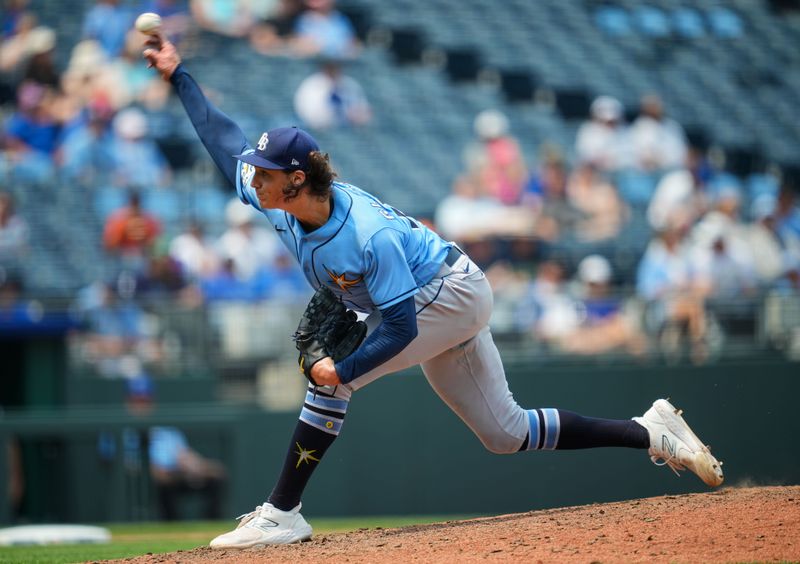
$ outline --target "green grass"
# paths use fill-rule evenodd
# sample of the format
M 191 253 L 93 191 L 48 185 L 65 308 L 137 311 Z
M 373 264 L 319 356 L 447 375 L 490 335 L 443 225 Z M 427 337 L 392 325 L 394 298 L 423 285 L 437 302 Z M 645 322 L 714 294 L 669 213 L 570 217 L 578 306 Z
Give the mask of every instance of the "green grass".
M 104 525 L 111 531 L 112 539 L 110 544 L 96 545 L 92 544 L 0 547 L 0 563 L 48 564 L 81 562 L 125 558 L 153 553 L 153 554 L 187 550 L 206 545 L 211 538 L 232 528 L 234 521 L 215 522 L 200 521 L 173 523 L 134 523 Z M 361 528 L 389 528 L 467 518 L 467 516 L 405 516 L 397 517 L 324 518 L 310 520 L 316 534 L 351 531 Z

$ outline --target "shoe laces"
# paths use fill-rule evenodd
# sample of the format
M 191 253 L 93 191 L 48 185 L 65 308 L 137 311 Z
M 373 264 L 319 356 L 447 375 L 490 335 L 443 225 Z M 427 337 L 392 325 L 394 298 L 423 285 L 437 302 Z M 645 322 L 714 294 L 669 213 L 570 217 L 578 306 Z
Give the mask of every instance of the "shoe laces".
M 261 515 L 262 511 L 264 511 L 266 503 L 255 507 L 253 511 L 238 516 L 236 519 L 240 521 L 237 527 L 237 529 L 245 525 L 257 517 Z
M 670 457 L 666 458 L 662 456 L 652 455 L 651 460 L 655 465 L 660 467 L 666 465 L 670 467 L 670 468 L 679 478 L 681 475 L 679 471 L 684 471 L 686 470 L 685 466 L 678 461 L 675 455 L 671 455 Z

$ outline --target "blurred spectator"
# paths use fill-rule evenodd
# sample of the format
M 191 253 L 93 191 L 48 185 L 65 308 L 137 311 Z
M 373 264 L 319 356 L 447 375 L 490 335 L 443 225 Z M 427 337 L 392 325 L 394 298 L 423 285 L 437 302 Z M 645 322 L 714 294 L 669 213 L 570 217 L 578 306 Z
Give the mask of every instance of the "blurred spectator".
M 301 13 L 296 22 L 292 44 L 292 50 L 300 56 L 310 56 L 319 55 L 330 58 L 341 59 L 353 58 L 357 55 L 360 47 L 353 27 L 349 19 L 335 8 L 335 0 L 305 0 L 305 10 Z
M 576 226 L 576 234 L 578 239 L 584 241 L 597 241 L 609 239 L 617 236 L 626 220 L 629 211 L 619 196 L 616 187 L 590 163 L 584 163 L 577 167 L 569 177 L 566 188 L 569 201 L 572 207 L 580 212 L 583 217 Z
M 244 37 L 249 33 L 254 21 L 249 0 L 191 0 L 190 5 L 191 13 L 198 26 L 208 31 L 231 37 Z
M 168 254 L 160 251 L 156 251 L 146 259 L 144 268 L 135 279 L 135 296 L 145 305 L 156 307 L 164 303 L 175 303 L 187 308 L 191 308 L 201 305 L 202 297 L 198 289 L 194 286 L 189 284 L 184 275 L 180 264 Z
M 134 23 L 135 14 L 119 0 L 96 0 L 95 5 L 86 13 L 83 24 L 82 35 L 84 39 L 92 39 L 97 40 L 108 57 L 113 58 L 119 55 L 124 47 L 126 35 Z
M 78 181 L 86 185 L 106 184 L 112 176 L 114 165 L 111 151 L 116 139 L 111 124 L 114 112 L 106 96 L 97 95 L 89 102 L 83 114 L 83 118 L 77 121 L 64 136 L 59 151 L 62 171 L 69 180 Z
M 31 46 L 37 43 L 36 35 L 41 28 L 37 27 L 37 18 L 32 12 L 21 12 L 13 20 L 13 30 L 0 44 L 0 72 L 13 74 L 19 74 L 25 62 L 31 54 Z
M 215 273 L 219 266 L 219 259 L 211 243 L 205 236 L 202 224 L 197 221 L 192 221 L 185 231 L 176 236 L 171 242 L 169 248 L 169 255 L 179 263 L 185 276 L 189 279 L 196 280 Z
M 756 289 L 756 278 L 753 259 L 746 239 L 747 233 L 745 227 L 739 220 L 740 196 L 738 189 L 733 186 L 727 185 L 721 187 L 715 196 L 714 207 L 696 224 L 691 233 L 693 269 L 697 287 L 708 297 L 717 298 L 735 298 L 754 293 Z
M 685 167 L 666 174 L 659 182 L 653 195 L 647 210 L 648 221 L 653 229 L 657 231 L 665 229 L 667 225 L 674 223 L 681 224 L 693 224 L 697 218 L 703 215 L 709 206 L 708 184 L 713 176 L 713 172 L 699 149 L 690 147 L 687 153 L 687 159 Z
M 108 218 L 104 227 L 103 240 L 105 248 L 113 254 L 119 255 L 138 271 L 143 264 L 144 258 L 150 251 L 161 231 L 161 225 L 155 217 L 145 212 L 141 207 L 141 199 L 138 191 L 130 191 L 128 198 L 128 205 L 116 211 Z
M 23 285 L 21 277 L 13 273 L 8 273 L 4 270 L 0 270 L 0 326 L 7 331 L 9 327 L 15 330 L 32 322 L 35 309 L 31 308 L 31 302 L 22 300 Z
M 304 302 L 308 296 L 308 282 L 298 264 L 285 248 L 281 248 L 271 266 L 259 270 L 252 279 L 253 296 L 257 299 L 265 299 L 278 300 L 282 303 Z
M 255 298 L 254 287 L 250 279 L 243 279 L 237 276 L 235 269 L 235 261 L 231 258 L 224 258 L 218 271 L 202 277 L 200 281 L 200 286 L 203 297 L 207 302 L 230 301 L 253 301 Z
M 457 242 L 465 246 L 473 260 L 478 264 L 488 266 L 497 258 L 496 239 L 501 238 L 534 236 L 537 220 L 536 211 L 524 206 L 507 206 L 483 192 L 476 181 L 468 176 L 460 176 L 453 183 L 452 192 L 438 203 L 435 214 L 435 229 L 446 238 Z
M 259 269 L 271 267 L 277 257 L 281 244 L 274 231 L 255 226 L 255 220 L 262 218 L 252 207 L 243 204 L 236 198 L 230 201 L 226 208 L 225 216 L 229 227 L 219 239 L 216 246 L 219 254 L 223 259 L 231 259 L 235 276 L 242 281 L 249 281 Z
M 11 194 L 4 191 L 0 191 L 0 265 L 21 260 L 28 250 L 28 235 L 29 233 L 28 226 L 24 219 L 17 215 L 14 208 L 14 201 Z
M 300 84 L 294 96 L 294 108 L 299 118 L 310 128 L 323 129 L 345 126 L 363 126 L 371 120 L 371 109 L 361 85 L 353 78 L 343 74 L 340 61 L 327 60 L 322 62 L 320 70 L 306 77 Z
M 638 267 L 636 284 L 637 294 L 647 302 L 648 326 L 662 338 L 662 349 L 671 354 L 677 352 L 681 335 L 685 332 L 689 337 L 692 359 L 698 363 L 704 362 L 708 353 L 706 338 L 706 315 L 704 299 L 705 289 L 700 286 L 697 274 L 693 268 L 690 249 L 686 241 L 686 225 L 670 224 L 651 241 Z
M 590 255 L 581 260 L 578 266 L 577 279 L 579 285 L 575 302 L 576 314 L 572 327 L 560 335 L 556 342 L 559 349 L 572 354 L 593 355 L 622 350 L 637 356 L 642 355 L 646 349 L 646 344 L 638 323 L 633 316 L 625 313 L 623 300 L 611 294 L 612 267 L 606 258 L 599 255 Z
M 779 235 L 788 241 L 794 241 L 800 244 L 800 207 L 798 207 L 797 196 L 794 185 L 791 181 L 784 180 L 778 192 L 775 214 L 775 218 Z
M 748 244 L 754 267 L 760 283 L 763 288 L 777 286 L 800 287 L 800 276 L 800 239 L 796 243 L 791 240 L 784 240 L 779 236 L 775 219 L 777 203 L 776 197 L 770 194 L 762 194 L 755 199 L 751 206 L 751 216 L 753 220 L 744 239 Z
M 85 327 L 83 332 L 76 336 L 84 360 L 94 366 L 101 375 L 108 377 L 121 377 L 128 376 L 129 365 L 133 357 L 155 361 L 161 357 L 161 348 L 159 343 L 148 324 L 145 312 L 132 300 L 121 295 L 115 284 L 99 283 L 85 290 L 79 298 L 78 308 L 82 312 Z
M 30 81 L 57 90 L 60 86 L 60 74 L 57 69 L 54 57 L 56 44 L 56 35 L 52 29 L 45 27 L 36 27 L 31 33 L 28 42 L 28 52 L 29 56 L 24 66 L 22 81 Z
M 52 108 L 53 96 L 42 86 L 32 82 L 22 83 L 18 91 L 18 110 L 11 115 L 5 125 L 6 143 L 6 156 L 10 161 L 15 177 L 21 181 L 38 182 L 46 182 L 51 179 L 54 171 L 52 159 L 61 129 L 61 124 L 54 119 Z
M 540 216 L 537 221 L 536 230 L 537 235 L 546 241 L 552 241 L 575 231 L 575 227 L 584 217 L 582 212 L 573 205 L 567 193 L 568 169 L 563 157 L 559 151 L 551 147 L 543 147 L 539 166 L 529 180 L 522 198 L 526 204 L 539 210 Z
M 126 106 L 132 103 L 139 103 L 150 109 L 158 109 L 163 107 L 166 103 L 170 93 L 169 84 L 162 80 L 148 68 L 146 62 L 141 55 L 142 47 L 146 39 L 145 35 L 134 29 L 127 33 L 124 49 L 119 57 L 110 62 L 106 71 L 113 79 L 104 81 L 103 90 L 114 89 L 108 95 L 118 106 Z
M 150 448 L 150 471 L 157 490 L 157 496 L 162 519 L 170 521 L 178 519 L 180 515 L 179 508 L 179 499 L 187 494 L 201 494 L 204 499 L 203 518 L 209 520 L 221 519 L 222 515 L 222 492 L 226 479 L 225 467 L 218 461 L 204 457 L 190 446 L 184 433 L 175 427 L 153 427 L 149 430 Z
M 119 112 L 114 118 L 112 123 L 115 135 L 114 141 L 110 148 L 111 156 L 115 172 L 115 180 L 118 185 L 127 186 L 131 185 L 153 187 L 166 185 L 170 178 L 170 171 L 166 158 L 154 140 L 148 137 L 148 127 L 146 115 L 137 108 L 131 107 Z
M 615 171 L 630 165 L 630 153 L 626 129 L 623 124 L 624 110 L 622 105 L 617 99 L 607 96 L 600 96 L 593 101 L 590 108 L 591 119 L 580 126 L 577 133 L 575 149 L 579 163 L 589 162 L 602 171 Z
M 478 140 L 466 148 L 464 157 L 468 172 L 478 181 L 480 190 L 505 205 L 518 204 L 523 187 L 528 176 L 527 168 L 517 140 L 509 132 L 508 118 L 499 110 L 485 110 L 475 117 L 473 128 Z
M 126 90 L 118 84 L 120 80 L 119 75 L 111 70 L 110 59 L 96 40 L 83 40 L 75 45 L 72 50 L 68 65 L 62 76 L 62 87 L 65 95 L 81 108 L 97 97 L 105 98 L 114 110 L 118 110 L 129 102 Z
M 250 36 L 250 45 L 256 52 L 267 55 L 285 52 L 287 48 L 298 18 L 303 9 L 302 0 L 277 0 L 271 12 L 264 17 L 253 26 Z
M 534 278 L 530 285 L 526 296 L 521 300 L 517 315 L 518 326 L 526 330 L 532 330 L 534 338 L 547 342 L 557 342 L 570 332 L 578 323 L 577 311 L 572 300 L 567 294 L 564 287 L 564 269 L 560 264 L 554 261 L 544 261 L 538 265 Z
M 661 171 L 682 167 L 686 161 L 687 153 L 686 137 L 682 127 L 679 123 L 665 116 L 662 100 L 656 95 L 650 94 L 641 98 L 639 115 L 629 128 L 629 140 L 635 161 L 635 166 L 646 171 Z
M 3 0 L 3 7 L 0 13 L 0 39 L 4 40 L 14 35 L 17 29 L 20 19 L 24 18 L 27 11 L 30 0 Z
M 174 521 L 180 517 L 179 505 L 181 498 L 198 493 L 203 499 L 203 519 L 219 519 L 222 514 L 222 493 L 226 479 L 226 469 L 219 461 L 204 457 L 190 446 L 185 434 L 178 427 L 154 426 L 143 432 L 137 429 L 129 428 L 123 430 L 123 443 L 128 451 L 125 457 L 141 459 L 142 449 L 146 449 L 150 473 L 156 489 L 160 517 L 167 521 Z M 136 417 L 148 417 L 155 409 L 155 392 L 152 380 L 146 373 L 140 372 L 128 380 L 125 405 L 129 413 Z

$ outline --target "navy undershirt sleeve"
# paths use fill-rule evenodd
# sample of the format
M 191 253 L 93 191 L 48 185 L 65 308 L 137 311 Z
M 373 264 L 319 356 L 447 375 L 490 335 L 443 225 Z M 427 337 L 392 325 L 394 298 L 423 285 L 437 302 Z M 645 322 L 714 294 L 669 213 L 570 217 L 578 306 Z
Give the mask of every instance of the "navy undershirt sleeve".
M 198 85 L 181 64 L 176 68 L 170 79 L 199 137 L 214 161 L 227 180 L 236 187 L 237 162 L 233 155 L 241 153 L 248 145 L 245 135 L 236 123 L 209 102 Z
M 387 361 L 402 351 L 417 335 L 416 311 L 414 297 L 412 296 L 381 311 L 382 321 L 354 353 L 334 365 L 341 383 L 348 383 Z

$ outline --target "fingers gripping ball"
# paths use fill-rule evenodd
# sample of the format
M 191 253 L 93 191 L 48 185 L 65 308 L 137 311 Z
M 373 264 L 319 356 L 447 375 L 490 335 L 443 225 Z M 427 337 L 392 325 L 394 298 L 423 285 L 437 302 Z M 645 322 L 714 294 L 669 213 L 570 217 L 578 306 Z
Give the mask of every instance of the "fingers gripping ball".
M 142 33 L 148 35 L 155 35 L 161 30 L 161 18 L 157 13 L 147 12 L 139 15 L 135 22 L 135 28 Z
M 331 357 L 336 363 L 356 350 L 366 336 L 367 328 L 364 322 L 358 321 L 355 313 L 347 309 L 339 298 L 326 286 L 320 286 L 305 309 L 293 338 L 299 353 L 299 369 L 313 384 L 318 385 L 311 376 L 311 370 L 315 363 L 326 357 Z

